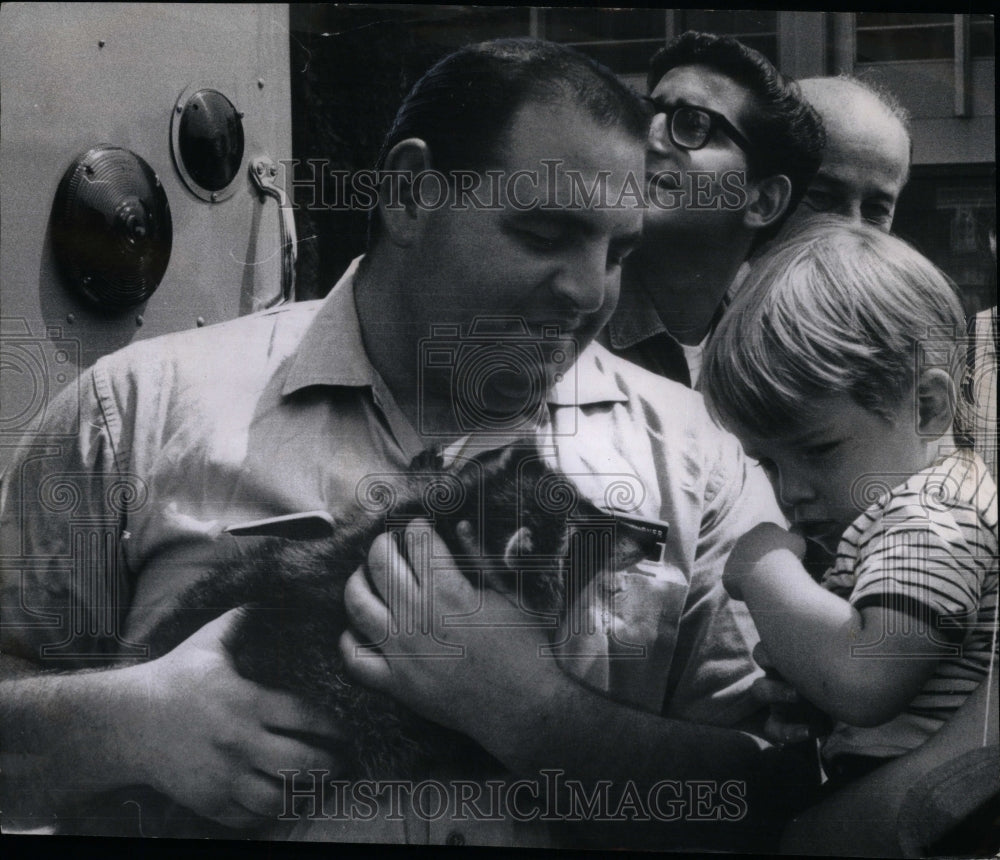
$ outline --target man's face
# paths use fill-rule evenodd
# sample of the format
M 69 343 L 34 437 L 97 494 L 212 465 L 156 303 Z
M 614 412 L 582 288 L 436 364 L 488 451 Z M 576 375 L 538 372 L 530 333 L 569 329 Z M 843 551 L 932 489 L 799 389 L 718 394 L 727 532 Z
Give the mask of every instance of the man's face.
M 843 531 L 863 510 L 876 501 L 880 492 L 896 486 L 927 466 L 925 445 L 917 430 L 914 404 L 905 398 L 890 420 L 866 409 L 844 394 L 827 398 L 811 411 L 811 416 L 786 437 L 764 437 L 742 430 L 737 433 L 748 455 L 758 459 L 773 483 L 776 495 L 786 515 L 803 534 L 833 552 Z
M 465 342 L 478 319 L 504 316 L 512 319 L 506 324 L 490 323 L 486 337 L 494 340 L 495 363 L 478 371 L 476 395 L 497 413 L 529 396 L 530 390 L 545 389 L 567 370 L 566 357 L 580 353 L 604 325 L 617 304 L 622 260 L 638 243 L 642 225 L 643 161 L 642 142 L 617 129 L 600 126 L 584 111 L 570 103 L 527 102 L 516 111 L 498 150 L 495 177 L 484 183 L 476 197 L 497 204 L 487 209 L 468 197 L 462 210 L 449 205 L 423 214 L 425 222 L 412 251 L 415 292 L 408 296 L 410 317 L 423 337 L 442 324 L 457 326 Z M 524 366 L 523 356 L 541 354 L 541 366 Z M 588 197 L 600 180 L 605 191 Z M 506 371 L 501 365 L 504 353 L 512 358 Z
M 897 200 L 907 180 L 909 163 L 909 140 L 901 124 L 867 93 L 829 92 L 825 89 L 814 90 L 803 84 L 803 90 L 823 119 L 826 135 L 826 144 L 820 169 L 808 187 L 804 197 L 786 223 L 786 231 L 795 230 L 821 217 L 835 215 L 856 223 L 868 223 L 886 231 L 891 229 Z
M 689 228 L 695 231 L 703 231 L 710 223 L 722 228 L 726 222 L 740 221 L 744 201 L 738 191 L 743 189 L 748 165 L 746 153 L 717 124 L 703 147 L 696 149 L 686 149 L 673 143 L 667 129 L 668 119 L 664 113 L 657 113 L 653 118 L 647 143 L 646 169 L 649 186 L 650 203 L 646 218 L 646 230 Z M 665 74 L 649 95 L 656 104 L 671 108 L 686 106 L 706 108 L 726 118 L 744 137 L 748 137 L 744 119 L 752 108 L 752 94 L 744 87 L 725 75 L 701 65 L 678 66 Z

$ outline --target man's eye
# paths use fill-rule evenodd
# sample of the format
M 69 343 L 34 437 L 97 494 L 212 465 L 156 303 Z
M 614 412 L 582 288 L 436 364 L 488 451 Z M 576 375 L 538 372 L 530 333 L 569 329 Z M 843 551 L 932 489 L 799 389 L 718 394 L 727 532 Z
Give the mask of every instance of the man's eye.
M 806 195 L 805 200 L 814 210 L 821 211 L 830 211 L 836 206 L 837 202 L 835 195 L 829 192 L 816 190 L 809 190 Z
M 863 207 L 862 213 L 865 220 L 883 229 L 888 229 L 891 223 L 893 213 L 882 205 L 875 207 Z
M 555 249 L 558 245 L 560 240 L 560 236 L 556 234 L 548 234 L 533 230 L 521 230 L 517 232 L 520 237 L 528 246 L 541 251 L 550 251 Z

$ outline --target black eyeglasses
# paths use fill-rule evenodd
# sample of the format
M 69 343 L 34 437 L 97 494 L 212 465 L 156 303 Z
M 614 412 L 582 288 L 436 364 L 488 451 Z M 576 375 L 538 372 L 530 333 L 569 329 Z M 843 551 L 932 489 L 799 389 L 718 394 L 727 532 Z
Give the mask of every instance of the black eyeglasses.
M 668 106 L 650 96 L 644 96 L 643 100 L 651 112 L 651 119 L 662 112 L 666 116 L 665 129 L 670 141 L 675 145 L 687 150 L 696 150 L 705 146 L 716 128 L 720 129 L 742 150 L 749 155 L 755 147 L 724 115 L 707 108 L 686 105 Z

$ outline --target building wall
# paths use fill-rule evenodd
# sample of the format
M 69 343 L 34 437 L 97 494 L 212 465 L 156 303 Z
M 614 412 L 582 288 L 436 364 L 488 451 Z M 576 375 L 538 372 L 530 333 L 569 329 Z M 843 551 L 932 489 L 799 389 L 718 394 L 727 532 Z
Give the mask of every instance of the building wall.
M 287 159 L 291 153 L 287 7 L 274 5 L 4 3 L 0 9 L 0 301 L 3 355 L 0 436 L 7 440 L 35 427 L 52 395 L 100 356 L 137 339 L 195 326 L 199 317 L 208 324 L 235 317 L 253 296 L 276 290 L 280 271 L 277 204 L 270 200 L 264 208 L 246 174 L 246 160 L 260 152 Z M 57 184 L 77 155 L 100 143 L 128 148 L 147 161 L 162 182 L 172 214 L 173 240 L 170 261 L 158 289 L 145 303 L 125 313 L 99 313 L 80 301 L 63 286 L 51 250 L 50 217 Z M 171 159 L 170 118 L 179 95 L 191 84 L 221 89 L 244 114 L 245 152 L 236 194 L 217 205 L 199 199 L 185 187 Z

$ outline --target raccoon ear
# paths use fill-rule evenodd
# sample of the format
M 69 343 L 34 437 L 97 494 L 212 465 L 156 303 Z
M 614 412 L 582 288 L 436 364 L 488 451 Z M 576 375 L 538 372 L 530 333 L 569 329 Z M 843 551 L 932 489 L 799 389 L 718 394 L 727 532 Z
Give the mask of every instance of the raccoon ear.
M 510 537 L 505 548 L 504 557 L 504 565 L 511 570 L 515 570 L 518 566 L 518 560 L 533 551 L 533 542 L 531 530 L 526 526 L 522 526 Z

